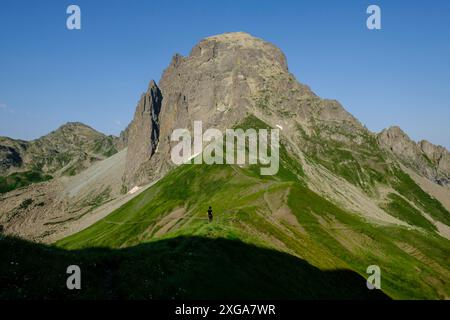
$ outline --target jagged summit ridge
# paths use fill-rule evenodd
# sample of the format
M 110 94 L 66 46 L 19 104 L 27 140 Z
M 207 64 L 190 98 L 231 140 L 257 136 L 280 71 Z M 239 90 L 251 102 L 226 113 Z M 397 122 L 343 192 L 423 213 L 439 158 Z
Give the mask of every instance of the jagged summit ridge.
M 423 140 L 416 143 L 398 126 L 392 126 L 378 133 L 377 140 L 381 147 L 390 152 L 406 166 L 414 169 L 429 179 L 441 185 L 446 186 L 450 183 L 450 154 L 448 150 L 441 146 L 437 146 L 427 141 Z

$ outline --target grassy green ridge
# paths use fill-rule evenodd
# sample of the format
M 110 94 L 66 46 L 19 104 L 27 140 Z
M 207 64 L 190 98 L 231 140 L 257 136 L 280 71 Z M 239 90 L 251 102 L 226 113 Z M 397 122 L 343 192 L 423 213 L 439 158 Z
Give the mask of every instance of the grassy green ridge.
M 62 240 L 58 244 L 67 248 L 97 246 L 115 247 L 135 245 L 147 239 L 151 239 L 158 230 L 158 226 L 149 230 L 155 223 L 174 210 L 181 207 L 190 213 L 190 217 L 183 220 L 188 222 L 184 230 L 191 230 L 194 234 L 201 232 L 205 217 L 204 215 L 205 207 L 211 205 L 218 214 L 216 218 L 226 221 L 240 213 L 240 207 L 257 207 L 259 199 L 270 186 L 278 182 L 294 181 L 303 185 L 301 178 L 303 174 L 301 167 L 297 165 L 297 175 L 289 171 L 286 167 L 293 164 L 294 160 L 287 153 L 283 145 L 280 149 L 280 169 L 277 175 L 263 177 L 259 175 L 259 165 L 253 165 L 244 169 L 238 166 L 218 165 L 183 165 L 172 171 L 143 195 L 139 195 L 108 216 L 83 232 Z M 244 129 L 250 128 L 267 128 L 267 125 L 255 117 L 249 117 L 237 127 Z M 255 192 L 246 192 L 245 190 L 254 188 Z
M 24 172 L 19 172 L 13 173 L 5 177 L 0 177 L 0 194 L 8 192 L 18 188 L 24 187 L 34 183 L 50 180 L 52 176 L 44 174 L 38 171 L 28 171 Z
M 432 197 L 421 189 L 407 173 L 398 168 L 393 168 L 393 175 L 395 178 L 391 183 L 396 191 L 397 191 L 405 197 L 415 203 L 426 212 L 430 214 L 433 218 L 449 226 L 450 226 L 450 212 L 447 211 L 439 201 Z
M 257 182 L 251 173 L 246 174 L 246 169 L 233 169 L 229 166 L 213 166 L 187 165 L 176 169 L 155 185 L 86 230 L 59 241 L 56 245 L 68 249 L 99 247 L 118 248 L 183 236 L 199 236 L 211 239 L 223 238 L 274 249 L 298 256 L 322 270 L 351 269 L 364 276 L 367 265 L 376 264 L 382 268 L 383 291 L 395 298 L 441 298 L 449 294 L 449 288 L 445 285 L 450 279 L 449 271 L 444 267 L 449 263 L 450 251 L 448 241 L 431 233 L 424 233 L 399 227 L 377 227 L 337 207 L 297 182 L 278 179 Z M 263 199 L 265 195 L 273 196 L 281 192 L 288 192 L 288 206 L 306 233 L 288 224 L 281 226 L 273 222 L 273 216 Z M 178 207 L 184 207 L 187 212 L 166 234 L 154 235 L 163 226 L 158 226 L 158 222 Z M 207 205 L 213 205 L 216 220 L 211 224 L 207 223 L 205 212 Z M 410 246 L 417 255 L 411 255 Z
M 391 193 L 387 196 L 390 201 L 384 208 L 387 212 L 396 217 L 414 226 L 418 226 L 431 231 L 437 231 L 436 227 L 428 220 L 418 210 L 412 206 L 405 200 L 401 197 L 396 194 Z

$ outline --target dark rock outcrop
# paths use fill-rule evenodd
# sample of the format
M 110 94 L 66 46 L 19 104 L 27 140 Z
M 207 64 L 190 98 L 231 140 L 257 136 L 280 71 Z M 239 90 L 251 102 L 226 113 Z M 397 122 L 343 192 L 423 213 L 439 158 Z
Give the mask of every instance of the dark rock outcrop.
M 142 95 L 135 112 L 134 118 L 127 129 L 127 158 L 124 179 L 126 185 L 143 182 L 147 173 L 145 169 L 145 165 L 150 159 L 156 151 L 158 145 L 160 132 L 159 115 L 161 110 L 162 100 L 161 92 L 156 83 L 152 80 L 149 85 L 147 92 Z

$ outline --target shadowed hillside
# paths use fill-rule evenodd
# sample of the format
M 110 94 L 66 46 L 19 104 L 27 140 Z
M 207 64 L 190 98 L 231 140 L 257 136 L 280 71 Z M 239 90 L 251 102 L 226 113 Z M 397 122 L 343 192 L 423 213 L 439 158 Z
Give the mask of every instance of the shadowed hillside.
M 0 241 L 0 264 L 2 272 L 0 276 L 0 299 L 22 298 L 27 299 L 120 299 L 163 299 L 180 298 L 209 299 L 283 299 L 388 299 L 380 290 L 368 290 L 364 278 L 349 270 L 323 271 L 296 257 L 283 253 L 250 245 L 234 240 L 193 237 L 179 237 L 171 239 L 147 243 L 124 249 L 86 249 L 74 251 L 68 251 L 50 246 L 40 245 L 13 238 L 5 238 Z M 66 267 L 74 264 L 80 266 L 82 275 L 82 289 L 71 291 L 66 288 Z

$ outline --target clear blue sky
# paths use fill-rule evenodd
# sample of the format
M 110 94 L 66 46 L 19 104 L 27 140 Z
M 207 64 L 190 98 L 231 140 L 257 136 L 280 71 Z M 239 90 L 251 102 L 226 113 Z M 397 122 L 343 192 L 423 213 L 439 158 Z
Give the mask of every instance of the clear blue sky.
M 45 134 L 68 121 L 81 121 L 107 134 L 118 134 L 131 120 L 139 96 L 146 88 L 150 79 L 159 80 L 162 72 L 175 52 L 186 55 L 199 40 L 210 35 L 234 31 L 245 31 L 276 44 L 286 53 L 290 70 L 300 82 L 307 84 L 321 97 L 337 99 L 373 132 L 392 125 L 400 125 L 414 140 L 425 139 L 450 148 L 450 1 L 291 1 L 259 0 L 211 1 L 77 0 L 32 1 L 12 0 L 0 0 L 0 134 L 16 138 L 31 139 Z M 382 11 L 382 31 L 369 31 L 366 27 L 366 7 L 371 4 L 378 4 Z M 82 29 L 77 31 L 66 30 L 66 8 L 70 3 L 81 6 Z

